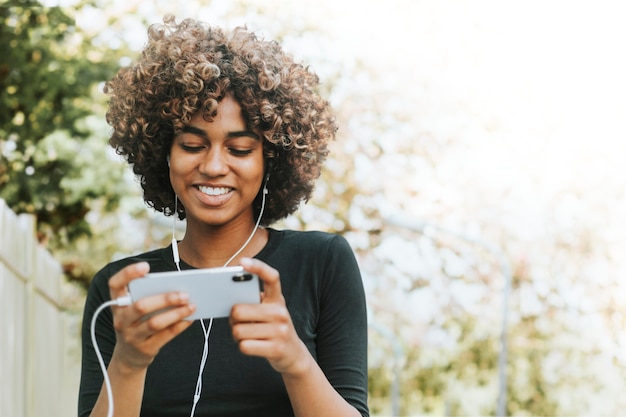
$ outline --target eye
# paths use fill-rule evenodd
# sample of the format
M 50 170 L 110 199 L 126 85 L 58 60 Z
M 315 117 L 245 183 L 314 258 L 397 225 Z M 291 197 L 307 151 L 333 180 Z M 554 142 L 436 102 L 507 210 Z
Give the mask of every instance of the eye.
M 180 144 L 181 149 L 185 151 L 186 152 L 193 153 L 197 153 L 201 152 L 204 148 L 204 146 L 195 146 L 183 144 Z
M 251 149 L 242 149 L 232 148 L 228 148 L 228 150 L 232 155 L 237 156 L 246 156 L 252 153 L 254 151 Z

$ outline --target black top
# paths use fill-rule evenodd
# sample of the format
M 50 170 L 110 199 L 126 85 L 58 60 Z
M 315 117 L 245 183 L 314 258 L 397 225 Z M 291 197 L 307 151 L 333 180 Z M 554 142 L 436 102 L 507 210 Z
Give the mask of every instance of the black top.
M 369 415 L 367 404 L 367 326 L 365 297 L 360 273 L 353 253 L 344 237 L 321 232 L 280 231 L 269 229 L 269 242 L 256 257 L 279 271 L 283 293 L 296 330 L 334 388 L 365 417 Z M 241 354 L 231 335 L 227 318 L 214 319 L 209 341 L 209 354 L 203 374 L 202 394 L 196 408 L 195 416 L 292 416 L 293 412 L 281 377 L 265 359 Z M 190 414 L 204 343 L 204 335 L 199 320 L 162 348 L 147 371 L 141 415 L 150 417 L 183 416 Z M 108 283 L 110 277 L 125 266 L 140 261 L 149 261 L 151 273 L 175 270 L 171 246 L 107 264 L 94 278 L 87 296 L 83 318 L 82 339 L 83 356 L 78 409 L 78 416 L 88 416 L 100 392 L 103 380 L 90 337 L 90 324 L 94 311 L 110 298 Z M 98 317 L 96 335 L 105 363 L 109 362 L 116 342 L 110 309 L 105 309 Z M 181 261 L 181 269 L 192 269 L 189 265 Z

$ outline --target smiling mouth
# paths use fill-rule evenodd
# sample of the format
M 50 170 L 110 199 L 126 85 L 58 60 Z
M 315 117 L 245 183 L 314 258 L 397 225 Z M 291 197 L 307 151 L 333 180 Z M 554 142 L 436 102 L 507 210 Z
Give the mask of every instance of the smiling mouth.
M 198 186 L 198 189 L 203 193 L 210 196 L 219 196 L 224 195 L 228 193 L 234 189 L 227 187 L 214 187 L 202 186 Z

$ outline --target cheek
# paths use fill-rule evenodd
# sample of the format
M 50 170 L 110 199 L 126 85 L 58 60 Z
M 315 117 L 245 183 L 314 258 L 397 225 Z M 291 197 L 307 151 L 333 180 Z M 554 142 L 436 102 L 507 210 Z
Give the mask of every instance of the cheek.
M 169 174 L 169 178 L 170 184 L 176 195 L 180 195 L 180 187 L 178 187 L 178 185 L 180 181 L 178 181 L 178 176 L 174 175 L 172 169 L 170 168 Z
M 188 168 L 191 164 L 185 161 L 180 158 L 172 157 L 170 163 L 168 167 L 169 173 L 169 179 L 171 184 L 175 191 L 177 191 L 177 184 L 181 184 L 184 178 L 187 174 Z
M 247 182 L 260 185 L 263 181 L 265 176 L 263 161 L 256 161 L 248 166 L 245 170 L 245 174 Z
M 186 155 L 181 153 L 175 152 L 177 153 L 172 152 L 170 159 L 169 166 L 170 177 L 175 176 L 185 175 L 192 171 L 194 167 L 198 165 L 201 160 L 199 156 L 193 155 Z

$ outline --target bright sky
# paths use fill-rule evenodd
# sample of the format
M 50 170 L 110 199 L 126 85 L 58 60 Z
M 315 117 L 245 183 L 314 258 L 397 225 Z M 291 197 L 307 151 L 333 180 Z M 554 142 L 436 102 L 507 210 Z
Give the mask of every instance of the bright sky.
M 529 127 L 541 123 L 574 125 L 576 132 L 567 132 L 568 140 L 586 141 L 590 134 L 603 142 L 612 139 L 617 131 L 624 135 L 624 116 L 626 111 L 626 54 L 621 52 L 626 34 L 623 18 L 626 14 L 626 3 L 617 0 L 593 1 L 569 1 L 565 0 L 512 2 L 447 0 L 434 2 L 421 0 L 354 1 L 314 0 L 249 0 L 239 18 L 225 18 L 233 3 L 225 0 L 176 2 L 162 1 L 146 2 L 112 0 L 102 2 L 105 6 L 82 18 L 82 24 L 91 27 L 103 24 L 102 14 L 121 14 L 133 12 L 154 22 L 167 11 L 182 17 L 204 17 L 224 26 L 246 23 L 255 26 L 254 12 L 259 6 L 269 9 L 282 18 L 301 20 L 313 16 L 319 26 L 328 27 L 334 39 L 333 49 L 326 52 L 334 56 L 365 57 L 369 64 L 389 67 L 395 74 L 410 75 L 416 81 L 428 79 L 443 89 L 442 94 L 462 96 L 484 106 L 485 111 L 516 111 L 518 117 L 526 119 Z M 124 32 L 137 48 L 145 41 L 145 26 L 136 24 L 114 30 Z M 76 0 L 46 0 L 50 4 L 71 5 Z M 404 84 L 402 91 L 410 94 L 412 89 Z

